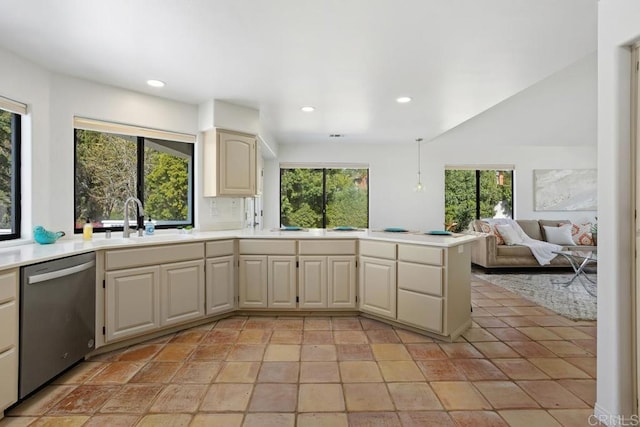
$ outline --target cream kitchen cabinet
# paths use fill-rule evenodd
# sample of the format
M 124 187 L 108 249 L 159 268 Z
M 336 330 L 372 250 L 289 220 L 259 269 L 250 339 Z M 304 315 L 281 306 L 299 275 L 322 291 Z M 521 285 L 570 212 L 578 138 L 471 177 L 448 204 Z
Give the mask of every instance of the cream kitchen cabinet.
M 219 241 L 207 242 L 205 247 L 206 255 L 206 315 L 220 314 L 232 311 L 236 308 L 235 275 L 236 266 L 235 259 L 235 244 L 233 240 L 225 240 Z
M 396 243 L 369 241 L 360 241 L 359 284 L 360 310 L 364 312 L 395 319 L 397 306 L 396 271 Z
M 0 419 L 2 416 L 2 411 L 17 401 L 18 395 L 18 321 L 19 270 L 14 269 L 0 272 L 0 325 L 3 325 L 0 329 L 0 379 Z
M 297 303 L 296 286 L 296 256 L 290 256 L 282 255 L 280 256 L 268 256 L 268 279 L 267 283 L 268 287 L 267 295 L 268 305 L 269 308 L 296 308 Z
M 268 287 L 268 278 L 267 274 L 268 268 L 268 260 L 266 255 L 239 255 L 239 308 L 266 308 L 268 305 L 267 291 Z
M 203 195 L 207 197 L 222 196 L 248 197 L 256 195 L 257 189 L 256 171 L 257 167 L 257 146 L 255 136 L 247 134 L 218 129 L 205 131 L 203 135 L 204 159 L 204 172 Z
M 106 251 L 104 255 L 104 267 L 105 341 L 110 342 L 150 332 L 162 328 L 204 317 L 204 243 L 190 243 L 188 244 L 156 246 Z

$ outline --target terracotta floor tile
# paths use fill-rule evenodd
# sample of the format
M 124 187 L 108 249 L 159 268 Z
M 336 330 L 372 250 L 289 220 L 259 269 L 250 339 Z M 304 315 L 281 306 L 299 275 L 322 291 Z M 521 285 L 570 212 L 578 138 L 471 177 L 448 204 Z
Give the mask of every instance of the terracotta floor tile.
M 140 369 L 143 366 L 144 362 L 111 362 L 95 375 L 85 382 L 87 384 L 100 385 L 123 384 L 133 377 Z
M 590 353 L 595 356 L 597 353 L 597 343 L 596 339 L 576 339 L 572 340 L 572 342 L 577 345 L 588 351 Z
M 61 426 L 68 427 L 78 427 L 84 425 L 89 418 L 89 416 L 48 416 L 37 419 L 31 426 L 36 427 L 57 427 Z
M 274 329 L 297 330 L 302 330 L 304 323 L 304 319 L 300 318 L 289 318 L 287 319 L 277 319 L 273 324 Z
M 248 318 L 242 317 L 231 317 L 224 319 L 220 320 L 215 324 L 214 329 L 226 329 L 239 330 L 243 328 Z
M 484 329 L 480 328 L 471 328 L 462 334 L 462 335 L 466 340 L 473 343 L 475 342 L 494 341 L 499 341 L 496 337 Z
M 302 341 L 303 334 L 301 330 L 292 330 L 283 329 L 279 330 L 274 330 L 271 336 L 270 343 L 275 344 L 300 344 Z
M 344 344 L 342 345 L 336 345 L 336 348 L 338 356 L 338 360 L 344 361 L 347 360 L 374 360 L 372 351 L 369 345 L 365 344 Z
M 577 368 L 573 365 L 559 358 L 530 358 L 529 361 L 552 378 L 552 379 L 571 378 L 589 378 L 589 375 Z
M 148 362 L 131 378 L 130 383 L 168 383 L 182 365 L 182 363 L 176 362 Z
M 432 338 L 413 332 L 401 329 L 395 329 L 396 335 L 400 338 L 401 342 L 406 344 L 413 343 L 427 343 L 435 341 Z
M 360 384 L 343 384 L 347 411 L 394 411 L 394 406 L 385 384 L 381 383 L 364 383 Z
M 494 364 L 510 378 L 514 380 L 534 380 L 549 379 L 549 376 L 547 375 L 526 359 L 518 358 L 516 359 L 496 359 L 492 361 Z
M 363 317 L 359 317 L 360 322 L 362 326 L 362 329 L 366 331 L 371 330 L 386 330 L 393 329 L 393 327 L 386 323 L 373 319 Z
M 507 343 L 507 344 L 518 353 L 522 356 L 527 358 L 534 357 L 555 357 L 556 355 L 548 349 L 534 341 L 511 341 Z
M 300 369 L 300 376 L 299 383 L 333 383 L 340 382 L 340 378 L 338 364 L 337 362 L 301 362 Z
M 141 418 L 141 417 L 137 415 L 109 414 L 98 414 L 91 417 L 82 427 L 134 427 Z
M 375 360 L 379 361 L 384 360 L 412 360 L 411 356 L 403 344 L 371 344 L 370 346 L 374 356 Z
M 252 383 L 256 380 L 260 364 L 259 362 L 225 362 L 220 372 L 214 382 L 223 383 Z
M 590 356 L 591 354 L 586 350 L 576 345 L 569 341 L 536 341 L 540 344 L 544 346 L 560 357 L 572 357 Z
M 250 317 L 244 325 L 244 329 L 272 329 L 276 319 L 273 317 Z
M 435 343 L 420 343 L 418 344 L 405 344 L 406 349 L 414 360 L 446 359 L 447 355 L 443 351 L 439 345 Z
M 558 327 L 548 327 L 547 329 L 551 331 L 562 338 L 566 340 L 577 339 L 589 339 L 595 337 L 575 327 L 563 326 Z
M 257 381 L 259 382 L 276 383 L 297 383 L 298 381 L 300 366 L 300 362 L 263 362 L 261 366 Z
M 200 343 L 207 334 L 207 331 L 199 330 L 186 330 L 176 334 L 170 341 L 171 344 L 196 344 Z
M 486 307 L 483 309 L 491 315 L 500 317 L 504 316 L 523 315 L 516 311 L 516 308 L 506 307 Z
M 149 412 L 164 413 L 171 413 L 192 412 L 196 411 L 208 388 L 208 385 L 198 384 L 172 384 L 166 386 L 160 393 L 150 408 Z
M 231 361 L 261 361 L 263 357 L 266 345 L 240 344 L 236 344 L 231 350 L 227 356 L 226 360 Z
M 243 427 L 294 427 L 295 423 L 295 414 L 259 413 L 246 414 Z
M 188 414 L 150 414 L 143 417 L 141 421 L 135 427 L 188 427 L 192 419 L 192 416 Z
M 395 406 L 398 411 L 411 411 L 434 410 L 441 410 L 443 408 L 435 394 L 429 385 L 423 382 L 409 382 L 405 383 L 389 383 L 388 388 Z
M 88 380 L 98 373 L 102 369 L 107 366 L 107 362 L 101 362 L 85 361 L 77 365 L 72 369 L 61 375 L 53 380 L 51 384 L 64 384 L 68 385 L 75 384 L 81 384 Z
M 331 330 L 331 319 L 327 317 L 328 318 L 316 318 L 306 317 L 304 320 L 304 330 Z
M 433 411 L 410 411 L 406 412 L 399 412 L 398 414 L 403 427 L 424 427 L 428 426 L 447 427 L 455 427 L 456 423 L 452 419 L 447 412 Z
M 345 411 L 345 401 L 341 384 L 300 384 L 299 388 L 298 405 L 298 412 L 336 412 Z
M 128 349 L 118 357 L 118 361 L 147 361 L 153 358 L 164 346 L 160 344 L 152 344 L 148 345 L 146 344 L 132 347 Z
M 539 408 L 539 406 L 534 400 L 515 384 L 510 381 L 481 381 L 473 383 L 476 387 L 495 409 L 514 409 Z
M 503 305 L 508 307 L 523 306 L 530 306 L 535 305 L 534 303 L 530 301 L 523 298 L 503 298 L 505 299 L 500 299 L 500 301 Z
M 462 381 L 466 380 L 465 375 L 449 360 L 423 360 L 415 362 L 422 372 L 427 381 Z
M 231 350 L 233 346 L 232 344 L 212 344 L 210 345 L 199 345 L 194 351 L 191 355 L 191 360 L 199 360 L 203 361 L 210 360 L 225 360 L 226 356 Z
M 400 361 L 393 360 L 389 361 L 378 361 L 378 365 L 385 381 L 388 382 L 409 382 L 424 381 L 424 376 L 414 361 Z
M 162 390 L 163 386 L 159 384 L 126 384 L 111 397 L 105 403 L 99 411 L 103 413 L 127 413 L 142 414 L 146 412 L 157 395 Z
M 562 338 L 551 331 L 543 327 L 537 326 L 533 327 L 518 327 L 517 330 L 525 335 L 531 339 L 536 341 L 547 340 L 562 340 Z
M 361 324 L 358 318 L 352 317 L 333 317 L 331 320 L 332 328 L 334 331 L 341 330 L 362 330 Z
M 474 342 L 473 344 L 485 357 L 490 358 L 509 358 L 518 357 L 518 354 L 510 347 L 502 342 Z
M 484 359 L 454 359 L 452 361 L 457 368 L 464 373 L 468 380 L 474 381 L 483 380 L 495 380 L 508 379 L 506 375 L 495 366 L 491 361 Z
M 248 409 L 251 412 L 295 412 L 297 406 L 298 392 L 298 388 L 297 384 L 275 384 L 261 383 L 255 385 L 253 394 L 250 401 Z
M 556 419 L 563 427 L 569 427 L 598 426 L 604 427 L 604 424 L 600 424 L 595 417 L 592 409 L 553 409 L 548 411 L 550 415 Z
M 301 349 L 301 361 L 337 361 L 337 353 L 335 345 L 303 345 Z
M 431 382 L 430 384 L 443 405 L 448 410 L 474 410 L 491 409 L 491 406 L 470 382 Z
M 38 420 L 38 417 L 30 416 L 11 417 L 5 413 L 5 417 L 0 421 L 0 426 L 5 427 L 26 427 L 32 424 Z M 136 418 L 138 417 L 133 417 Z
M 334 344 L 333 332 L 329 330 L 305 330 L 303 336 L 303 344 Z
M 444 344 L 439 344 L 448 357 L 452 359 L 461 358 L 481 358 L 484 356 L 472 345 L 468 343 L 442 343 Z
M 307 427 L 348 427 L 348 419 L 346 413 L 305 413 L 297 415 L 297 425 Z
M 76 385 L 50 385 L 28 398 L 19 405 L 9 410 L 5 415 L 16 416 L 36 416 L 43 415 L 48 411 L 56 404 L 76 388 Z
M 552 315 L 550 316 L 529 316 L 527 317 L 539 326 L 547 327 L 570 326 L 573 322 L 561 316 L 557 315 Z
M 509 426 L 497 413 L 489 411 L 453 411 L 448 414 L 455 420 L 457 426 L 462 427 L 505 427 Z
M 597 328 L 594 324 L 594 326 L 574 326 L 574 329 L 576 329 L 589 335 L 594 338 L 598 337 L 597 336 Z
M 358 413 L 349 413 L 348 415 L 349 427 L 368 427 L 373 426 L 396 427 L 400 427 L 401 425 L 397 414 L 393 412 L 362 412 Z
M 504 305 L 500 302 L 500 301 L 492 299 L 486 298 L 475 298 L 473 301 L 473 306 L 476 307 L 500 307 Z
M 267 346 L 263 361 L 299 361 L 300 359 L 301 346 L 299 345 L 271 344 Z
M 596 399 L 596 381 L 592 379 L 565 379 L 556 381 L 562 386 L 580 398 L 592 407 L 595 405 Z
M 592 378 L 596 378 L 597 370 L 597 366 L 596 361 L 598 360 L 594 357 L 572 357 L 570 358 L 564 358 L 564 360 L 570 363 L 579 368 L 590 375 Z
M 517 384 L 540 404 L 544 408 L 550 409 L 565 408 L 585 408 L 589 407 L 584 402 L 554 381 L 546 380 L 540 381 L 518 381 Z
M 190 361 L 192 362 L 187 362 L 180 368 L 172 379 L 172 383 L 201 383 L 208 384 L 214 379 L 221 369 L 223 362 L 219 361 Z
M 335 344 L 368 344 L 368 339 L 364 331 L 358 330 L 333 330 L 334 340 Z
M 534 426 L 547 427 L 562 427 L 549 413 L 543 410 L 538 410 L 528 409 L 526 410 L 502 410 L 498 412 L 507 422 L 509 426 L 516 427 L 530 427 Z
M 375 382 L 384 382 L 377 363 L 373 361 L 344 361 L 339 362 L 339 366 L 342 383 L 352 383 Z
M 508 324 L 507 324 L 498 318 L 494 317 L 480 317 L 474 320 L 480 326 L 484 328 L 504 328 L 508 327 Z
M 197 347 L 193 344 L 173 344 L 169 343 L 154 357 L 154 361 L 166 361 L 164 362 L 173 361 L 178 362 L 186 360 Z
M 207 414 L 197 413 L 194 417 L 189 427 L 241 427 L 242 425 L 244 414 Z
M 201 342 L 201 344 L 212 344 L 235 343 L 240 333 L 238 330 L 228 329 L 217 329 L 215 328 L 208 333 L 207 333 Z
M 212 384 L 208 389 L 200 405 L 200 410 L 210 412 L 230 412 L 228 411 L 242 412 L 246 410 L 250 398 L 253 390 L 253 384 Z
M 240 332 L 237 338 L 236 342 L 240 344 L 267 344 L 272 336 L 273 331 L 270 329 L 253 329 L 249 330 L 244 330 Z
M 512 327 L 516 327 L 537 326 L 537 324 L 531 320 L 527 318 L 520 316 L 504 316 L 499 318 L 500 320 Z
M 401 342 L 399 338 L 393 329 L 373 329 L 365 331 L 366 334 L 370 343 L 399 343 Z
M 473 309 L 472 315 L 471 313 L 472 318 L 483 317 L 493 317 L 494 315 L 483 308 L 475 307 Z
M 119 386 L 99 385 L 80 385 L 68 394 L 48 411 L 47 415 L 94 414 L 111 396 L 119 390 Z
M 513 307 L 512 311 L 517 315 L 527 316 L 531 317 L 538 316 L 546 316 L 554 313 L 550 311 L 538 306 L 532 307 Z

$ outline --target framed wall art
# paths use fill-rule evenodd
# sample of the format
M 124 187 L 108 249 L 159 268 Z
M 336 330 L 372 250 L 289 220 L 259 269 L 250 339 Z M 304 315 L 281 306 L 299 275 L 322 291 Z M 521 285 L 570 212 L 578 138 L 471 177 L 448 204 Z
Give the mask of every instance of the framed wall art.
M 533 171 L 534 177 L 534 211 L 597 211 L 597 169 L 541 169 Z

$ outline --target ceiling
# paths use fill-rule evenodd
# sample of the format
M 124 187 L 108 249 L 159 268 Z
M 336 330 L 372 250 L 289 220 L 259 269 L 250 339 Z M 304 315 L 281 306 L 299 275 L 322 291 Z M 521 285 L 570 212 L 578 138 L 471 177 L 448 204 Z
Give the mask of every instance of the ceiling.
M 0 45 L 53 71 L 193 104 L 218 99 L 260 109 L 262 126 L 279 143 L 328 142 L 330 134 L 343 134 L 343 142 L 392 143 L 412 142 L 421 136 L 426 142 L 596 51 L 597 0 L 133 0 L 0 0 Z M 161 79 L 167 85 L 160 89 L 147 87 L 146 79 Z M 412 102 L 400 105 L 395 101 L 398 96 L 412 96 Z M 311 113 L 303 113 L 300 108 L 309 104 L 317 109 Z

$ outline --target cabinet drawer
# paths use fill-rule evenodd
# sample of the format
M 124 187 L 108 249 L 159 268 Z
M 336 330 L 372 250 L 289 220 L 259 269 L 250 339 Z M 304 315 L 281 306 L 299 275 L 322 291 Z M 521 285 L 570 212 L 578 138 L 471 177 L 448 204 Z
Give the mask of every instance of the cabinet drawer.
M 17 343 L 17 307 L 15 301 L 14 301 L 0 305 L 0 325 L 3 325 L 0 329 L 0 352 L 4 351 L 16 345 Z
M 300 255 L 355 255 L 356 251 L 356 242 L 353 240 L 300 240 L 298 243 Z
M 396 258 L 396 244 L 392 243 L 373 241 L 362 240 L 364 241 L 360 241 L 360 248 L 359 252 L 361 256 L 368 256 L 378 258 L 392 259 L 395 260 Z
M 17 401 L 18 395 L 18 353 L 15 347 L 4 352 L 0 353 L 0 378 L 3 378 L 0 382 L 0 413 L 6 408 Z
M 440 266 L 443 265 L 443 254 L 444 250 L 440 248 L 412 245 L 398 244 L 398 260 L 403 261 L 413 262 L 434 265 Z
M 239 253 L 249 255 L 296 255 L 296 240 L 239 240 Z
M 0 305 L 4 302 L 10 301 L 15 299 L 17 290 L 18 278 L 18 269 L 14 270 L 6 271 L 0 273 Z
M 443 303 L 441 298 L 431 296 L 400 289 L 398 292 L 398 303 L 397 316 L 398 320 L 405 323 L 441 333 L 442 331 L 442 311 Z
M 442 268 L 438 267 L 420 264 L 403 262 L 398 262 L 398 287 L 404 289 L 438 296 L 442 296 L 442 287 L 443 272 Z
M 207 242 L 205 248 L 206 256 L 207 258 L 223 256 L 232 255 L 234 254 L 234 240 L 222 240 L 220 241 L 215 241 Z
M 200 258 L 204 258 L 204 243 L 188 243 L 190 244 L 171 245 L 107 251 L 105 255 L 105 266 L 106 270 L 113 270 L 148 265 L 153 265 L 191 260 Z

